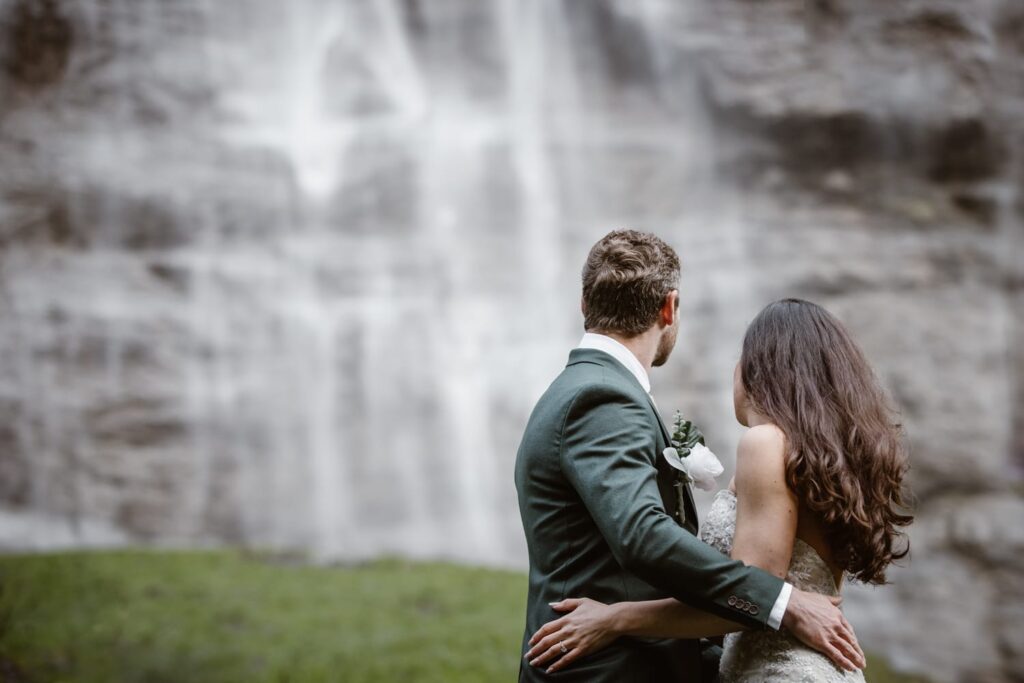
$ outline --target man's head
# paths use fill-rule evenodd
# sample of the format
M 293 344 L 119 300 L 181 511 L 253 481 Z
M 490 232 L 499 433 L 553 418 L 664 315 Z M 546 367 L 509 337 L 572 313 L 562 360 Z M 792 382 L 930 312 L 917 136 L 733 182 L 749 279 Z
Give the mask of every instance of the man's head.
M 658 367 L 666 362 L 675 344 L 678 327 L 678 286 L 680 275 L 679 261 L 675 251 L 655 235 L 631 230 L 618 230 L 610 233 L 596 243 L 588 255 L 582 274 L 582 308 L 587 332 L 617 335 L 629 340 L 649 332 L 658 334 L 658 345 L 653 364 Z

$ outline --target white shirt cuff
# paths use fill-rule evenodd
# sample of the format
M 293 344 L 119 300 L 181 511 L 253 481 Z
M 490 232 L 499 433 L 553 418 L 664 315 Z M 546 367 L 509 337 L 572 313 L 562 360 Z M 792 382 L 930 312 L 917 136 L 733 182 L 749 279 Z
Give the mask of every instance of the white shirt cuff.
M 786 611 L 793 590 L 793 586 L 787 582 L 783 586 L 777 599 L 770 613 L 767 621 L 767 625 L 774 630 L 779 630 L 781 626 L 783 617 Z

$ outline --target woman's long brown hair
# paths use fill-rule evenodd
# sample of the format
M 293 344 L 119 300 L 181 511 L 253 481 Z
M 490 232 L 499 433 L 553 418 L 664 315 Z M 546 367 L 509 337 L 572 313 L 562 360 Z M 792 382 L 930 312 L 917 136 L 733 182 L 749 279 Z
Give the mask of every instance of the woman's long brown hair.
M 780 428 L 787 438 L 787 482 L 803 505 L 823 521 L 835 558 L 854 578 L 867 583 L 883 584 L 888 564 L 907 555 L 910 546 L 901 530 L 914 519 L 907 512 L 903 482 L 908 466 L 901 427 L 865 357 L 841 323 L 823 308 L 801 299 L 784 299 L 768 305 L 752 322 L 745 335 L 740 363 L 741 380 L 752 407 Z

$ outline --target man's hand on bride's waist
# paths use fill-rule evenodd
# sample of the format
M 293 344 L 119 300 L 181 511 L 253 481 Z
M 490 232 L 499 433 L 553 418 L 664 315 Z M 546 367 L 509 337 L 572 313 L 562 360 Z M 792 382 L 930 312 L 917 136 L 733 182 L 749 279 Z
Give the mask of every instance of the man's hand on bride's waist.
M 852 672 L 866 667 L 866 660 L 852 628 L 839 609 L 842 599 L 794 589 L 781 624 L 803 643 L 827 656 L 839 667 Z

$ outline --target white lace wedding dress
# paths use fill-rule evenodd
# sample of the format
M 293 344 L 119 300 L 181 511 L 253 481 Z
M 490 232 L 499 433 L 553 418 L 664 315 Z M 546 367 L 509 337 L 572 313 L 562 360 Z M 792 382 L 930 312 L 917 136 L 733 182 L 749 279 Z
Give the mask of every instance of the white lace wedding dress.
M 865 680 L 861 672 L 846 672 L 833 665 L 829 659 L 804 645 L 784 630 L 765 630 L 744 632 L 727 635 L 720 668 L 720 683 L 806 683 L 861 682 Z M 831 570 L 812 547 L 797 538 L 786 580 L 795 587 L 807 591 L 833 596 L 839 595 Z M 701 532 L 701 539 L 726 554 L 731 552 L 736 520 L 736 496 L 731 490 L 723 490 L 718 493 L 711 507 Z

